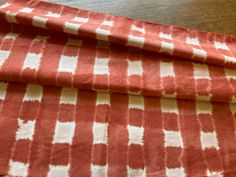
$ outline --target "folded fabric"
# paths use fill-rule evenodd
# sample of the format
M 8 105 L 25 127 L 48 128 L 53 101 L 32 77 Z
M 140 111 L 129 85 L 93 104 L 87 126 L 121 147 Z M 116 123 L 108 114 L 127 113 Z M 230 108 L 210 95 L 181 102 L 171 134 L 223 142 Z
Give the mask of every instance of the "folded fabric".
M 216 34 L 173 26 L 154 24 L 132 19 L 97 13 L 37 0 L 9 0 L 0 7 L 0 151 L 0 175 L 44 177 L 82 177 L 91 176 L 95 177 L 112 176 L 150 177 L 161 176 L 173 177 L 196 176 L 236 176 L 236 38 L 229 35 Z

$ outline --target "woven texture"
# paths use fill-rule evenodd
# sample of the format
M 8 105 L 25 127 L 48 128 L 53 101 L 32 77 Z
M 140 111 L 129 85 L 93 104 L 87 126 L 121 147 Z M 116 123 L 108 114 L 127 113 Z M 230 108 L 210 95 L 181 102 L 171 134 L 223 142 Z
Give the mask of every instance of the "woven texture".
M 31 0 L 9 0 L 0 7 L 0 143 L 0 175 L 6 176 L 35 177 L 117 177 L 144 177 L 148 176 L 153 177 L 199 177 L 207 176 L 211 177 L 236 176 L 236 38 L 232 36 L 217 34 L 158 24 L 153 24 L 131 19 L 87 11 L 41 1 Z

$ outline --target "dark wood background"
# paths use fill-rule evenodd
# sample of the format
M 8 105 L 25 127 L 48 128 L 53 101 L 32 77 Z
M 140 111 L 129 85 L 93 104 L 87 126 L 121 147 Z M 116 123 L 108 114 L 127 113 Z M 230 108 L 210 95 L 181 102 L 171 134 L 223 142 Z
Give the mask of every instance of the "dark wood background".
M 47 0 L 53 2 L 63 4 L 104 13 L 109 13 L 115 15 L 124 16 L 139 19 L 147 21 L 168 24 L 172 24 L 185 27 L 192 28 L 196 28 L 202 30 L 214 32 L 232 34 L 236 36 L 236 0 Z

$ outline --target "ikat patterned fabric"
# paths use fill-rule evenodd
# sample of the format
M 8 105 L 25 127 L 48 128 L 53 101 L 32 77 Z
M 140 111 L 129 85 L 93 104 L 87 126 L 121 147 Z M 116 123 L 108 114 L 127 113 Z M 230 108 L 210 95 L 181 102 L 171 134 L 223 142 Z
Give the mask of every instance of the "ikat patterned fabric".
M 230 35 L 216 34 L 168 25 L 155 24 L 127 18 L 93 12 L 36 0 L 7 0 L 0 8 L 0 176 L 19 177 L 202 177 L 236 177 L 236 38 Z

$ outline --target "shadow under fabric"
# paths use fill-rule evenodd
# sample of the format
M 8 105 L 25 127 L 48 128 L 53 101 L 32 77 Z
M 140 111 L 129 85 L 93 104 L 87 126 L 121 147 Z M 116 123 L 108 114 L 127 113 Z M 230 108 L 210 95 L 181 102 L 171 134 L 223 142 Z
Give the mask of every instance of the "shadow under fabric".
M 205 32 L 168 25 L 156 24 L 131 19 L 93 12 L 37 0 L 8 0 L 0 8 L 0 148 L 0 175 L 4 176 L 57 177 L 85 177 L 89 176 L 98 177 L 128 177 L 167 177 L 236 176 L 236 38 L 232 36 Z

